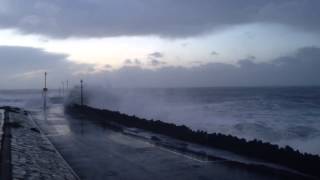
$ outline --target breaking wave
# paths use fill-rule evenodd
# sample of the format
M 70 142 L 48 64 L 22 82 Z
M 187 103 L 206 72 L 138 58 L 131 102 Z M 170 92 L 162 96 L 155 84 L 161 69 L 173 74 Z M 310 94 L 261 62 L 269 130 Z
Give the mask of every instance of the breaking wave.
M 301 151 L 306 152 L 320 154 L 320 88 L 305 87 L 297 88 L 290 88 L 187 88 L 165 89 L 140 89 L 92 88 L 86 92 L 88 97 L 88 104 L 93 107 L 102 108 L 119 111 L 127 114 L 149 119 L 156 119 L 181 125 L 186 125 L 194 129 L 199 129 L 211 132 L 217 132 L 226 134 L 230 134 L 248 139 L 258 139 L 278 144 L 282 146 L 289 145 Z

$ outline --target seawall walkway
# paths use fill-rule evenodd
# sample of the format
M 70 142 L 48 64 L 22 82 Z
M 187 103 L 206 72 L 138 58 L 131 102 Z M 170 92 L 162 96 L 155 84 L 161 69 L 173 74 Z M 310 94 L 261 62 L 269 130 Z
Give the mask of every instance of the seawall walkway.
M 79 178 L 77 176 L 70 167 L 51 143 L 43 134 L 32 119 L 27 112 L 15 108 L 5 107 L 0 109 L 0 131 L 2 143 L 1 152 L 1 170 L 0 179 L 10 180 L 11 179 L 23 179 L 25 180 L 30 179 L 75 180 Z

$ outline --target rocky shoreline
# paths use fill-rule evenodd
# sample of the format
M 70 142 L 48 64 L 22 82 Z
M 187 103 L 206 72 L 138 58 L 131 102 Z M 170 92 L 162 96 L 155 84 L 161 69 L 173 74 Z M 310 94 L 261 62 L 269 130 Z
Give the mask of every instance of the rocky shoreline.
M 27 112 L 17 108 L 7 107 L 1 108 L 5 111 L 6 117 L 4 123 L 4 130 L 11 134 L 4 135 L 3 141 L 10 142 L 7 144 L 2 144 L 7 147 L 3 147 L 2 150 L 6 148 L 6 152 L 1 151 L 1 154 L 6 153 L 6 155 L 1 155 L 1 166 L 2 172 L 1 176 L 5 179 L 31 179 L 74 180 L 78 179 L 77 175 L 73 171 L 63 158 L 47 138 L 41 131 Z
M 169 137 L 184 141 L 220 149 L 229 151 L 241 155 L 262 160 L 286 167 L 310 176 L 316 179 L 320 177 L 318 169 L 320 165 L 320 156 L 304 153 L 300 153 L 299 151 L 295 150 L 288 146 L 283 148 L 272 144 L 256 140 L 248 141 L 233 136 L 214 133 L 210 134 L 203 131 L 194 131 L 185 126 L 178 126 L 174 124 L 167 123 L 157 120 L 147 120 L 133 116 L 129 116 L 121 113 L 107 110 L 98 109 L 86 106 L 73 105 L 67 107 L 67 112 L 78 117 L 89 117 L 99 123 L 103 126 L 108 126 L 108 127 L 118 131 L 123 131 L 123 126 L 133 128 L 137 128 L 165 135 Z M 157 140 L 155 136 L 153 140 Z

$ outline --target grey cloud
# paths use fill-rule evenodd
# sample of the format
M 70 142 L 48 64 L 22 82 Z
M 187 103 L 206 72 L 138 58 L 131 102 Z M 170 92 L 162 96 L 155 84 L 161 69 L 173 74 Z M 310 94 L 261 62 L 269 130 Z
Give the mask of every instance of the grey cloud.
M 191 64 L 203 64 L 205 62 L 201 61 L 192 61 Z
M 152 53 L 151 53 L 148 55 L 150 59 L 151 58 L 163 58 L 164 56 L 164 54 L 160 52 L 154 52 Z
M 149 62 L 150 60 L 150 65 L 154 66 L 158 66 L 166 64 L 164 61 L 160 60 L 161 59 L 164 57 L 164 54 L 160 52 L 152 52 L 154 53 L 150 53 L 148 56 Z
M 106 64 L 104 67 L 104 68 L 109 69 L 113 68 L 112 67 L 112 65 Z
M 133 62 L 132 63 L 131 59 L 126 59 L 124 62 L 125 65 L 131 65 Z
M 250 55 L 248 55 L 247 59 L 254 60 L 256 59 L 256 56 Z
M 139 66 L 143 63 L 138 59 L 126 59 L 124 62 L 125 65 L 130 65 Z
M 153 66 L 158 66 L 166 64 L 164 61 L 162 61 L 155 59 L 150 59 L 150 64 Z
M 210 54 L 214 56 L 216 56 L 220 54 L 215 51 L 212 51 Z
M 218 63 L 213 63 L 205 64 L 189 68 L 181 67 L 167 66 L 152 70 L 139 67 L 124 67 L 120 69 L 109 72 L 105 75 L 107 81 L 115 86 L 136 87 L 197 87 L 220 86 L 296 86 L 305 85 L 320 86 L 320 58 L 320 48 L 314 47 L 306 47 L 298 50 L 290 56 L 279 57 L 268 62 L 258 63 L 251 59 L 246 59 L 239 61 L 237 65 Z
M 72 36 L 83 37 L 104 37 L 128 35 L 155 35 L 171 37 L 181 37 L 197 35 L 203 33 L 216 29 L 235 25 L 259 22 L 274 23 L 279 23 L 289 25 L 308 30 L 319 31 L 320 25 L 318 18 L 320 17 L 320 1 L 316 0 L 200 0 L 104 0 L 75 0 L 71 1 L 63 0 L 27 0 L 2 0 L 0 3 L 0 28 L 14 28 L 19 30 L 24 33 L 29 33 L 40 34 L 54 37 L 63 38 Z
M 139 59 L 135 59 L 134 62 L 136 65 L 141 65 L 142 63 Z
M 181 45 L 182 47 L 186 47 L 190 44 L 188 43 L 182 43 Z
M 71 80 L 77 77 L 78 74 L 82 74 L 87 72 L 95 66 L 87 64 L 80 64 L 74 63 L 66 59 L 68 57 L 63 54 L 58 54 L 46 52 L 41 49 L 25 47 L 7 46 L 0 46 L 0 74 L 1 72 L 0 81 L 0 89 L 9 88 L 38 88 L 42 86 L 43 73 L 46 71 L 49 73 L 48 80 L 51 87 L 55 86 L 60 85 L 61 80 L 69 79 Z
M 105 82 L 114 86 L 137 87 L 192 87 L 215 86 L 265 86 L 314 85 L 320 85 L 320 48 L 316 47 L 305 47 L 298 50 L 290 56 L 279 57 L 268 62 L 258 63 L 251 59 L 240 60 L 237 65 L 220 63 L 215 63 L 201 64 L 190 68 L 184 67 L 178 67 L 167 65 L 162 67 L 162 62 L 155 62 L 157 69 L 145 69 L 140 66 L 125 66 L 116 70 L 105 69 L 107 71 L 91 73 L 87 71 L 94 69 L 94 66 L 89 64 L 77 64 L 70 61 L 66 60 L 67 56 L 62 54 L 49 53 L 36 48 L 0 46 L 0 70 L 1 74 L 0 79 L 0 88 L 42 88 L 43 72 L 49 71 L 49 83 L 51 87 L 58 87 L 62 80 L 78 81 L 79 77 L 86 79 L 90 83 L 97 82 L 101 83 Z M 132 63 L 138 64 L 139 60 L 135 58 Z

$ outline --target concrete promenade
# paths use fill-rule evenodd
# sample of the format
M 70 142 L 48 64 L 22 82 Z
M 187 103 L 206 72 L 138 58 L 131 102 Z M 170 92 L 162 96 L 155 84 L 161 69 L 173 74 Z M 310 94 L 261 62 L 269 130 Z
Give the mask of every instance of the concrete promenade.
M 257 170 L 244 165 L 239 165 L 227 160 L 221 160 L 205 161 L 161 147 L 148 142 L 142 139 L 127 135 L 123 133 L 99 126 L 89 119 L 88 120 L 72 118 L 65 114 L 62 105 L 52 105 L 45 114 L 40 111 L 32 113 L 35 120 L 51 141 L 79 176 L 81 179 L 96 180 L 112 179 L 131 180 L 137 179 L 138 180 L 144 179 L 149 180 L 177 179 L 192 180 L 199 179 L 203 180 L 208 179 L 222 179 L 226 180 L 243 179 L 254 179 L 258 180 L 265 179 L 300 179 L 302 178 L 275 171 L 263 170 Z
M 126 131 L 122 132 L 116 131 L 106 127 L 102 127 L 89 119 L 78 118 L 73 118 L 64 113 L 64 107 L 60 104 L 50 105 L 48 110 L 44 112 L 40 109 L 29 112 L 12 108 L 0 109 L 0 122 L 3 132 L 1 137 L 3 146 L 1 150 L 1 179 L 10 180 L 26 179 L 35 180 L 39 179 L 66 180 L 77 180 L 75 179 L 92 180 L 118 179 L 125 180 L 147 180 L 151 179 L 155 180 L 172 179 L 195 180 L 193 179 L 205 180 L 217 179 L 230 180 L 237 179 L 241 180 L 252 179 L 260 180 L 289 179 L 303 179 L 302 177 L 278 170 L 252 166 L 237 162 L 227 154 L 223 155 L 217 152 L 213 152 L 218 158 L 209 160 L 199 158 L 194 156 L 170 149 L 156 143 L 149 142 L 151 138 L 143 138 L 135 136 L 134 133 Z M 175 146 L 175 140 L 166 139 L 165 144 L 167 145 L 171 143 Z M 157 136 L 162 139 L 165 137 Z M 176 142 L 177 145 L 182 143 Z M 145 137 L 149 137 L 148 133 Z
M 27 112 L 16 109 L 5 108 L 8 117 L 4 123 L 4 128 L 9 129 L 10 135 L 5 136 L 5 140 L 10 142 L 5 146 L 10 148 L 5 152 L 1 153 L 7 153 L 7 156 L 2 156 L 1 161 L 2 168 L 6 169 L 6 174 L 0 176 L 4 179 L 25 180 L 49 179 L 56 180 L 76 180 L 77 176 L 61 156 L 45 135 L 43 135 L 37 126 L 30 117 Z M 9 164 L 3 165 L 3 161 L 10 162 Z

